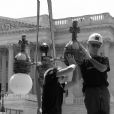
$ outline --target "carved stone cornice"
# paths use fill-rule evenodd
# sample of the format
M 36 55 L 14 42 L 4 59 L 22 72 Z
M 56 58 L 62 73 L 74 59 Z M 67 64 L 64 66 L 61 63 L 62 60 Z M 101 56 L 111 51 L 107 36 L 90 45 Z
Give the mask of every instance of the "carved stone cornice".
M 2 17 L 0 17 L 0 34 L 5 34 L 10 33 L 21 32 L 26 31 L 30 30 L 28 31 L 34 31 L 32 30 L 36 29 L 36 25 L 31 24 L 19 21 L 18 21 L 14 19 Z
M 0 35 L 14 34 L 18 34 L 29 33 L 34 33 L 35 32 L 36 34 L 37 30 L 35 26 L 34 28 L 22 28 L 13 30 L 5 31 L 0 31 Z M 49 28 L 41 28 L 40 27 L 39 32 L 44 31 L 49 31 Z
M 21 21 L 20 21 L 16 19 L 11 18 L 3 17 L 0 16 L 0 23 L 8 24 L 12 24 L 14 28 L 15 27 L 18 25 L 22 27 L 30 27 L 28 28 L 35 26 L 34 24 L 28 23 Z

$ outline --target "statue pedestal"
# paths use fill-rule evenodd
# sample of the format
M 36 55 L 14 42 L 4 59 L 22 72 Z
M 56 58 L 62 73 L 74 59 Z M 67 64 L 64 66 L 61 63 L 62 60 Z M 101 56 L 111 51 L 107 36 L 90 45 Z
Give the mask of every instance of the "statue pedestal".
M 21 114 L 37 114 L 37 100 L 36 96 L 31 94 L 25 95 L 20 95 L 10 94 L 4 98 L 4 103 L 6 111 L 8 112 L 8 111 L 15 114 L 16 111 L 20 113 Z

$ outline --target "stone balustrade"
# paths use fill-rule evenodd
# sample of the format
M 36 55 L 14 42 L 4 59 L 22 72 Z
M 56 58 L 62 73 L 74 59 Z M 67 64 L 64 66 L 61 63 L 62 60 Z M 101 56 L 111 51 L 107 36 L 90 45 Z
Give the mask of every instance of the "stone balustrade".
M 18 114 L 16 113 L 17 111 L 21 114 L 36 114 L 37 110 L 37 100 L 35 96 L 31 94 L 27 95 L 21 95 L 9 94 L 9 95 L 5 97 L 5 102 L 6 114 L 11 114 L 13 111 L 13 114 Z M 87 114 L 86 109 L 84 103 L 84 97 L 77 97 L 79 98 L 75 98 L 74 97 L 73 102 L 72 104 L 65 104 L 65 102 L 63 103 L 62 110 L 62 114 Z M 114 108 L 113 110 L 114 104 L 114 102 L 111 102 L 110 105 L 111 109 L 111 113 L 109 114 L 113 114 L 114 112 Z
M 37 102 L 37 99 L 35 95 L 31 94 L 23 95 L 9 94 L 8 93 L 8 97 L 7 95 L 3 98 L 7 101 L 8 100 L 23 100 L 24 99 L 33 101 Z
M 72 22 L 74 21 L 78 21 L 79 26 L 87 26 L 92 25 L 107 24 L 114 24 L 114 18 L 109 15 L 111 14 L 107 13 L 104 13 L 100 14 L 92 15 L 88 15 L 77 17 L 72 17 L 61 19 L 56 19 L 54 20 L 54 24 L 56 29 L 59 28 L 66 28 L 70 26 L 71 26 Z
M 36 114 L 37 112 L 37 99 L 35 95 L 30 94 L 26 95 L 21 95 L 9 94 L 5 96 L 4 99 L 4 103 L 5 109 L 10 109 L 5 111 L 7 112 L 5 113 L 9 114 L 14 113 L 12 114 L 17 114 L 16 111 L 20 112 L 20 114 Z
M 84 105 L 84 97 L 78 97 L 74 99 L 74 104 L 79 105 Z
M 68 29 L 71 25 L 73 21 L 78 21 L 78 25 L 81 27 L 87 26 L 98 25 L 107 24 L 113 27 L 114 25 L 114 18 L 108 13 L 100 13 L 102 14 L 88 15 L 81 16 L 75 17 L 71 17 L 59 19 L 55 19 L 53 20 L 54 26 L 55 29 L 57 30 L 61 28 L 62 29 Z M 13 31 L 13 33 L 22 32 L 35 32 L 36 30 L 36 28 L 37 24 L 35 20 L 34 24 L 27 27 L 22 28 L 22 27 L 19 28 L 18 26 L 17 30 L 15 27 L 15 29 L 13 28 L 12 30 L 12 26 L 13 27 L 15 26 L 11 24 L 7 24 L 1 25 L 0 34 L 12 33 Z M 49 24 L 48 15 L 43 15 L 41 16 L 40 17 L 40 29 L 46 29 L 50 27 Z M 21 26 L 23 25 L 19 25 Z

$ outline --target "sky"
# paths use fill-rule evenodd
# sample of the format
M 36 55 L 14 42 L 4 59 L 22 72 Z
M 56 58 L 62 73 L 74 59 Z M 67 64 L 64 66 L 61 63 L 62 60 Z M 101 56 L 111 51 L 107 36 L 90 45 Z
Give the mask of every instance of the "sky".
M 51 0 L 52 2 L 52 8 L 53 18 L 56 19 L 70 17 L 75 17 L 87 15 L 103 13 L 107 12 L 111 14 L 110 15 L 114 17 L 114 7 L 113 0 Z M 37 0 L 0 0 L 0 16 L 12 18 L 19 18 L 35 16 L 37 15 Z M 40 15 L 47 14 L 48 14 L 48 9 L 47 0 L 39 0 L 40 2 Z

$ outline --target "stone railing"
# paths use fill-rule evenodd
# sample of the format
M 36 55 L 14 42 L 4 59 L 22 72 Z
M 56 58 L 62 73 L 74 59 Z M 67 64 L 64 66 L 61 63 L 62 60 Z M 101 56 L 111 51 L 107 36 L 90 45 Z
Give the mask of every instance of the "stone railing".
M 10 109 L 6 108 L 5 111 L 5 114 L 23 114 L 23 110 L 14 109 Z M 4 112 L 2 112 L 3 114 L 4 114 Z
M 74 104 L 79 105 L 84 105 L 84 97 L 78 97 L 80 98 L 75 98 L 74 100 Z
M 97 25 L 102 24 L 114 24 L 114 18 L 112 16 L 111 17 L 109 13 L 103 13 L 101 14 L 92 15 L 88 15 L 77 17 L 72 17 L 60 19 L 56 19 L 54 20 L 54 24 L 56 29 L 59 28 L 66 28 L 70 26 L 71 26 L 72 22 L 74 21 L 78 21 L 78 23 L 80 27 L 83 26 Z
M 68 97 L 64 98 L 63 103 L 65 105 L 73 105 L 71 104 L 80 105 L 84 105 L 84 97 L 80 97 L 72 98 L 67 99 L 67 98 Z
M 108 13 L 100 13 L 102 14 L 88 15 L 76 17 L 71 17 L 59 19 L 54 19 L 53 21 L 55 29 L 67 29 L 71 26 L 73 21 L 78 21 L 78 25 L 81 27 L 84 26 L 82 27 L 87 26 L 98 25 L 107 24 L 112 26 L 113 28 L 114 24 L 114 18 Z M 12 33 L 23 32 L 35 32 L 36 30 L 37 23 L 33 24 L 35 25 L 30 25 L 30 28 L 26 27 L 23 28 L 21 27 L 17 29 L 10 29 L 12 26 L 8 24 L 3 25 L 0 29 L 0 34 Z M 40 21 L 41 26 L 40 29 L 44 29 L 45 27 L 45 29 L 49 28 L 48 15 L 46 17 L 45 14 L 42 18 L 42 21 Z
M 35 114 L 37 113 L 37 109 L 38 105 L 37 104 L 37 100 L 36 95 L 29 94 L 27 95 L 22 95 L 8 94 L 8 95 L 4 97 L 4 106 L 6 110 L 6 114 L 32 114 L 30 113 Z
M 11 100 L 18 100 L 16 101 L 21 100 L 29 100 L 37 102 L 37 100 L 36 95 L 29 94 L 25 95 L 19 95 L 13 94 L 9 94 L 9 95 L 4 97 L 4 98 L 6 101 Z

